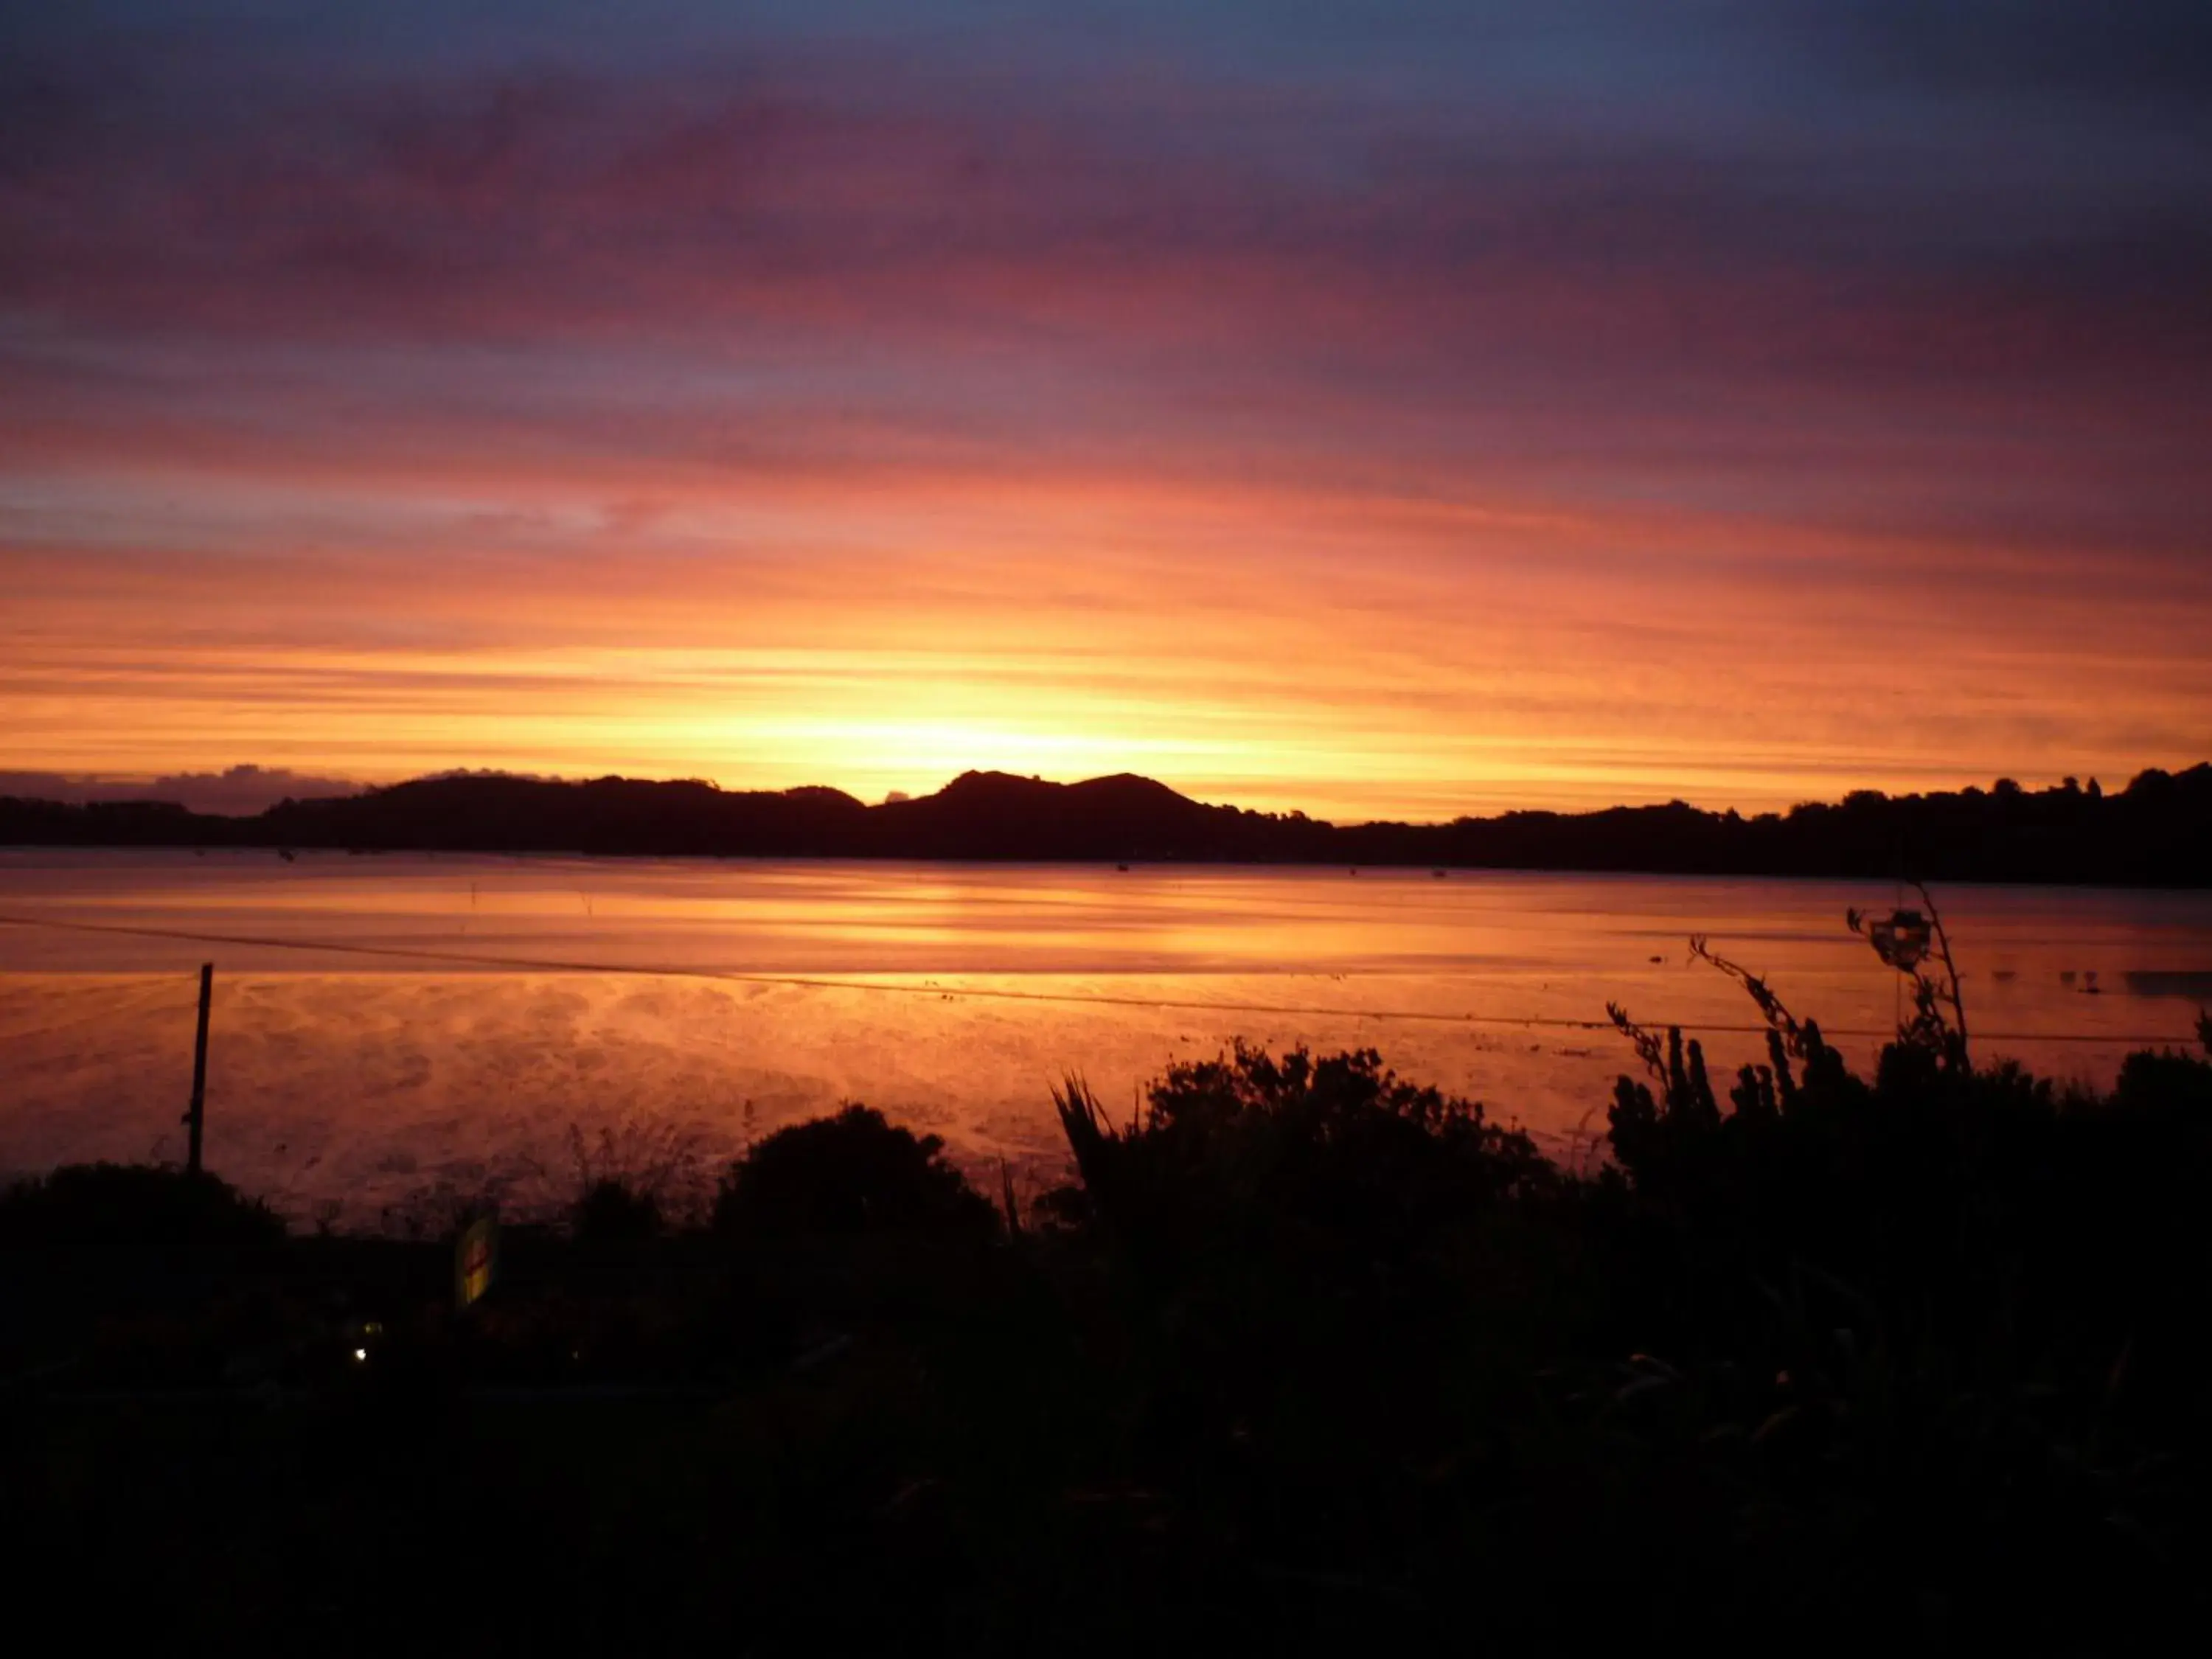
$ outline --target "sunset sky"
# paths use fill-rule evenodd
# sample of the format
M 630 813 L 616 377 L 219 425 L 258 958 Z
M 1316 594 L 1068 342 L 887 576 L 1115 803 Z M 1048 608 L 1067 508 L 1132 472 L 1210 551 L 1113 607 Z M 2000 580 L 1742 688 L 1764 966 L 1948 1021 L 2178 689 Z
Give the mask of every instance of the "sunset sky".
M 2185 765 L 2212 755 L 2212 21 L 2203 1 L 1863 0 L 1017 3 L 241 0 L 0 2 L 0 769 L 131 778 L 256 764 L 374 781 L 456 766 L 921 792 L 972 766 L 1068 778 L 1134 769 L 1205 798 L 1357 819 L 1684 798 L 1712 806 Z

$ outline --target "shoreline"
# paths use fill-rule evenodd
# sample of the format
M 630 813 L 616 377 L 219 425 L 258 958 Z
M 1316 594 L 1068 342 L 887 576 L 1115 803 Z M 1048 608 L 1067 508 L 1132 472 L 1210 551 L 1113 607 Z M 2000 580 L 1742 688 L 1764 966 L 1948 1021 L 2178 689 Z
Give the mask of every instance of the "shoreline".
M 650 865 L 894 868 L 904 866 L 923 871 L 1085 870 L 1137 876 L 1154 872 L 1244 872 L 1279 875 L 1419 877 L 1512 877 L 1743 883 L 1824 882 L 1887 887 L 1899 880 L 1891 873 L 1838 868 L 1759 869 L 1593 864 L 1452 863 L 1416 859 L 1374 859 L 1356 865 L 1310 860 L 1205 857 L 1098 858 L 1006 855 L 935 856 L 888 853 L 674 852 L 586 848 L 303 845 L 294 842 L 0 842 L 0 860 L 12 854 L 226 854 L 327 860 L 384 859 L 471 860 L 516 864 L 575 862 L 617 866 Z M 2023 876 L 1925 878 L 1948 889 L 2066 890 L 2158 895 L 2212 892 L 2212 869 L 2203 879 L 2174 882 Z

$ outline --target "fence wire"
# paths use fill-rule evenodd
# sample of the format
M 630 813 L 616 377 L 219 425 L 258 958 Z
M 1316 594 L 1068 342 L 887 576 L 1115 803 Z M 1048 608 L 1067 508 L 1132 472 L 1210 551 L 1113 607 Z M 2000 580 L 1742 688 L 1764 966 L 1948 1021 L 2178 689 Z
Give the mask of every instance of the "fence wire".
M 528 972 L 684 978 L 730 983 L 937 998 L 951 995 L 991 1000 L 1214 1013 L 1601 1032 L 1613 1030 L 1611 1020 L 1569 1018 L 1169 998 L 1105 993 L 965 986 L 949 991 L 942 982 L 906 984 L 883 979 L 775 973 L 688 965 L 611 962 L 562 957 L 530 957 L 420 946 L 272 937 L 0 914 L 0 926 L 133 937 L 203 945 L 325 953 Z M 2186 1041 L 2174 1034 L 1978 1030 L 1978 1041 L 2155 1047 Z M 1763 1035 L 1769 1028 L 1762 1022 L 1645 1020 L 1640 1024 L 1662 1028 L 1672 1024 L 1723 1035 Z M 1822 1025 L 1826 1036 L 1861 1039 L 1893 1037 L 1895 1028 Z

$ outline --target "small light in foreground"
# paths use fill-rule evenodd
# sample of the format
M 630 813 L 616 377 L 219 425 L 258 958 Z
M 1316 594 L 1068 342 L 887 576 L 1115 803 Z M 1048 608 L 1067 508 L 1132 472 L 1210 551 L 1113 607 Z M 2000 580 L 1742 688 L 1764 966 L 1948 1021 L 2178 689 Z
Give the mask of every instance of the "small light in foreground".
M 356 1362 L 365 1362 L 368 1358 L 368 1350 L 364 1347 L 356 1347 L 353 1352 L 353 1356 Z

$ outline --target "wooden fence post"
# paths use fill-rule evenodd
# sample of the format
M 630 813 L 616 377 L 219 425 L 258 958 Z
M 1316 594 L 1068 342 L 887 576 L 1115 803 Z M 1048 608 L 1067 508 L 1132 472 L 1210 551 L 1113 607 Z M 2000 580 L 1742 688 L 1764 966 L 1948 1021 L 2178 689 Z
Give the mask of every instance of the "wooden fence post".
M 201 966 L 193 1077 L 190 1104 L 185 1121 L 188 1127 L 187 1173 L 194 1177 L 201 1174 L 206 1066 L 211 998 L 213 965 L 210 962 Z

